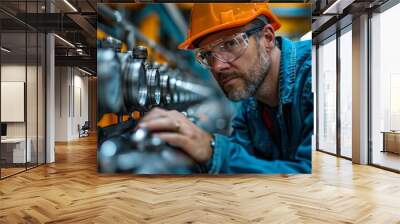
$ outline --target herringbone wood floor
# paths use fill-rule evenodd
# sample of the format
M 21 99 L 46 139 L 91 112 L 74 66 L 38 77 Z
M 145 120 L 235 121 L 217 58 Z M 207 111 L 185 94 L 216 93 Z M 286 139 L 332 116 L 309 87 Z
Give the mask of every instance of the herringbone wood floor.
M 351 165 L 351 162 L 318 152 L 313 153 L 313 175 L 273 176 L 242 175 L 213 177 L 205 176 L 180 177 L 172 176 L 101 176 L 96 173 L 96 139 L 92 137 L 66 144 L 56 144 L 56 163 L 40 167 L 7 179 L 0 181 L 0 223 L 172 223 L 374 223 L 400 223 L 400 175 L 368 166 Z

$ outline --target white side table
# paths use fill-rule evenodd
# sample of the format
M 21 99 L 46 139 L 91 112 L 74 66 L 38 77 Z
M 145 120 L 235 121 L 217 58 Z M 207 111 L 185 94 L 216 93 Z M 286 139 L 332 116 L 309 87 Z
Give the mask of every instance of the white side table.
M 9 144 L 14 145 L 13 152 L 13 163 L 20 163 L 31 162 L 31 155 L 32 157 L 31 150 L 32 142 L 30 138 L 27 138 L 27 140 L 25 143 L 25 138 L 7 138 L 1 140 L 1 144 Z M 25 152 L 25 145 L 27 142 L 27 146 L 26 155 Z M 26 161 L 24 160 L 27 159 Z

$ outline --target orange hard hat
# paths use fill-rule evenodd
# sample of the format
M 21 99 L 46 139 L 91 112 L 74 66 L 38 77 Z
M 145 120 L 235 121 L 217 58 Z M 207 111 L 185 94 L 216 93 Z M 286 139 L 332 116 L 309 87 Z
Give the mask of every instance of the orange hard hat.
M 193 43 L 200 38 L 207 36 L 209 34 L 219 31 L 244 25 L 261 15 L 265 15 L 268 19 L 269 22 L 275 30 L 279 29 L 281 25 L 278 19 L 271 11 L 268 7 L 267 3 L 197 3 L 193 5 L 191 13 L 191 21 L 186 40 L 177 47 L 180 49 L 194 49 Z

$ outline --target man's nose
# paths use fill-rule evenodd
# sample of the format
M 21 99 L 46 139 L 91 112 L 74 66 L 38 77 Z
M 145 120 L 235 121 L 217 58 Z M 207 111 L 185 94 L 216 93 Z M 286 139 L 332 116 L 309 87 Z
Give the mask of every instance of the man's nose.
M 225 70 L 229 68 L 230 66 L 228 62 L 224 62 L 221 60 L 215 57 L 213 57 L 213 62 L 211 67 L 213 71 L 218 72 L 224 71 Z

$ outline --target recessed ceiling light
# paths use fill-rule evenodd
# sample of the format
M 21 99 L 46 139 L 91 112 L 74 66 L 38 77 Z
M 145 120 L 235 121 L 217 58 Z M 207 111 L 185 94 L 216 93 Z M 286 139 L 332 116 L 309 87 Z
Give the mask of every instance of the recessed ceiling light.
M 308 32 L 301 37 L 300 39 L 301 41 L 306 40 L 311 40 L 312 38 L 312 31 L 310 31 Z
M 60 36 L 56 34 L 53 35 L 68 45 L 73 48 L 75 48 L 75 45 L 74 45 L 65 39 Z
M 342 14 L 344 9 L 346 8 L 354 2 L 356 0 L 337 0 L 332 3 L 322 14 L 326 15 L 329 14 Z
M 78 10 L 69 2 L 67 1 L 69 0 L 64 0 L 64 1 L 74 12 L 78 12 Z
M 12 51 L 4 47 L 1 47 L 1 49 L 0 47 L 1 51 L 3 51 L 7 53 L 10 53 Z
M 92 74 L 87 71 L 82 69 L 78 67 L 78 71 L 79 70 L 84 73 L 90 76 L 92 76 Z

